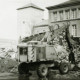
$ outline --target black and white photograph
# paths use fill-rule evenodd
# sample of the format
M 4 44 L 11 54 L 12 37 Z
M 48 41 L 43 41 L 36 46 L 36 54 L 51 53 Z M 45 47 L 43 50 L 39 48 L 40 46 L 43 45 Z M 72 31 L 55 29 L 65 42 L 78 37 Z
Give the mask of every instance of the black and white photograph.
M 0 0 L 0 80 L 80 80 L 80 0 Z

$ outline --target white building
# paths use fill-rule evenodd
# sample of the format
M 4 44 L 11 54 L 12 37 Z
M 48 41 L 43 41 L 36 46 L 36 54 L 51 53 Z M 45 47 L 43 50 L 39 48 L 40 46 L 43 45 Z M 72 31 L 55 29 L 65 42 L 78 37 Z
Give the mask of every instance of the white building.
M 54 29 L 57 29 L 61 27 L 65 27 L 65 26 L 69 25 L 69 27 L 70 35 L 74 37 L 80 37 L 80 0 L 71 0 L 67 1 L 63 3 L 60 4 L 47 7 L 47 8 L 49 12 L 49 25 L 53 26 L 50 28 Z
M 37 6 L 32 3 L 29 4 L 17 9 L 18 13 L 17 17 L 18 15 L 18 21 L 17 19 L 18 23 L 18 32 L 19 40 L 21 38 L 22 39 L 28 36 L 32 35 L 33 25 L 35 25 L 37 23 L 42 21 L 44 13 L 44 10 Z
M 41 33 L 48 32 L 49 30 L 48 20 L 43 20 L 39 23 L 37 23 L 34 27 L 33 31 L 33 35 Z

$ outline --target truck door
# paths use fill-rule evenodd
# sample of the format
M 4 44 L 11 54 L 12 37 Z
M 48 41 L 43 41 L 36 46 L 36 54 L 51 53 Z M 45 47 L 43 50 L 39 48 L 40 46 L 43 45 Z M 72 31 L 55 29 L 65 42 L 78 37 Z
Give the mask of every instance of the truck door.
M 20 61 L 25 62 L 26 62 L 28 58 L 27 54 L 28 56 L 28 48 L 26 47 L 24 48 L 19 48 L 19 51 Z
M 40 60 L 45 60 L 46 56 L 45 52 L 46 54 L 45 49 L 45 47 L 37 47 L 36 51 L 37 53 L 37 57 L 36 55 L 37 58 L 35 59 Z

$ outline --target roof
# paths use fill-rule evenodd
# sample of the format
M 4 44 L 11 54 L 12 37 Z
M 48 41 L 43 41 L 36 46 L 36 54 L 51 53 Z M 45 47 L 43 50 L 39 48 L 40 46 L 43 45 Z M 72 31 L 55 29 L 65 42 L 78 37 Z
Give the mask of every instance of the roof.
M 48 20 L 42 20 L 42 21 L 36 24 L 35 25 L 34 27 L 46 26 L 48 26 Z
M 57 5 L 46 7 L 48 10 L 56 9 L 61 8 L 73 6 L 80 5 L 80 0 L 70 0 L 68 1 L 67 1 L 63 3 Z
M 17 9 L 18 10 L 19 10 L 31 7 L 34 8 L 44 11 L 45 10 L 32 3 L 30 3 L 22 7 Z
M 46 33 L 41 33 L 39 34 L 35 34 L 33 37 L 33 35 L 29 37 L 25 37 L 22 41 L 22 42 L 35 41 L 36 41 L 37 38 L 37 41 L 41 41 L 45 34 Z

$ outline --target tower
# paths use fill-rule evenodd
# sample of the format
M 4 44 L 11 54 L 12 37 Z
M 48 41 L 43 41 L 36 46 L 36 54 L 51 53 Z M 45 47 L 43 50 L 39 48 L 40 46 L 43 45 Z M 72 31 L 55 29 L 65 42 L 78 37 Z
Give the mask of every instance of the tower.
M 22 7 L 17 9 L 18 14 L 17 15 L 18 29 L 18 38 L 22 39 L 31 35 L 32 35 L 32 30 L 34 25 L 39 22 L 42 21 L 43 17 L 44 10 L 41 8 L 32 3 L 30 3 Z

